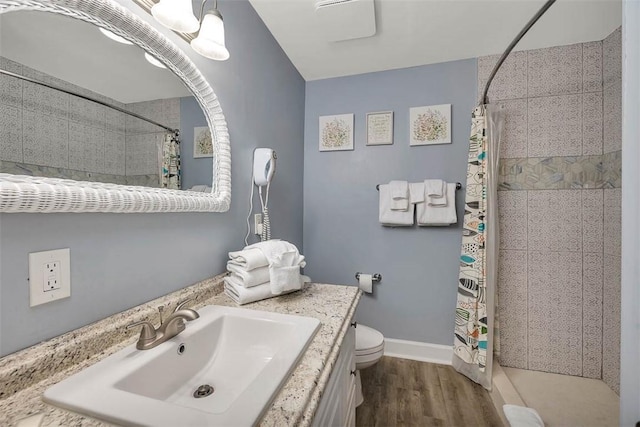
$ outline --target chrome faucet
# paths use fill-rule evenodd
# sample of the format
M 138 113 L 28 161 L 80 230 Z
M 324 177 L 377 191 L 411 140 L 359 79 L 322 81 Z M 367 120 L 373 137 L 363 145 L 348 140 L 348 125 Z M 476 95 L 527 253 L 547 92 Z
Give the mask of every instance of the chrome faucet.
M 173 312 L 166 320 L 162 321 L 162 308 L 160 311 L 161 323 L 157 330 L 152 323 L 148 321 L 139 321 L 126 326 L 126 330 L 138 326 L 143 326 L 136 347 L 138 350 L 147 350 L 153 348 L 166 341 L 174 337 L 180 333 L 185 329 L 185 325 L 184 321 L 191 321 L 199 318 L 199 314 L 195 310 L 183 307 L 189 302 L 193 300 L 193 298 L 181 302 L 176 307 Z

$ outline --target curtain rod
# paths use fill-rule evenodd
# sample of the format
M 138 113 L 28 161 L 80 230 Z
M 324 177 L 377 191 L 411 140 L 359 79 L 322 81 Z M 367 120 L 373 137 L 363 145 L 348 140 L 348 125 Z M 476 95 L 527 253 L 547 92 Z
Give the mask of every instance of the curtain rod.
M 481 104 L 488 104 L 488 91 L 491 83 L 500 67 L 517 44 L 522 38 L 539 19 L 555 2 L 557 0 L 548 0 L 542 7 L 530 20 L 508 46 L 493 69 L 485 86 L 481 100 Z
M 119 107 L 91 97 L 85 96 L 63 88 L 50 84 L 38 81 L 0 68 L 0 73 L 46 87 L 71 95 L 102 105 L 137 118 L 139 119 L 155 125 L 173 133 L 179 134 L 179 129 L 174 129 L 147 118 L 136 113 L 131 112 Z

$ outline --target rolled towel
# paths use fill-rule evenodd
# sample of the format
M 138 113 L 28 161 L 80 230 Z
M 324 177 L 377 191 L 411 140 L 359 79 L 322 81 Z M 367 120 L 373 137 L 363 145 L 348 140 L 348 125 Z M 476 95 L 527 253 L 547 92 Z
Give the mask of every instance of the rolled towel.
M 423 203 L 425 200 L 425 186 L 423 181 L 418 183 L 409 183 L 409 200 L 411 204 Z
M 229 262 L 227 264 L 227 269 L 231 274 L 231 276 L 236 278 L 244 287 L 252 287 L 269 282 L 270 278 L 269 266 L 256 268 L 248 271 L 236 264 Z
M 447 185 L 447 197 L 450 202 L 447 206 L 433 206 L 426 203 L 416 204 L 416 215 L 419 226 L 446 226 L 457 222 L 457 216 L 455 202 L 456 183 L 451 183 Z
M 391 209 L 394 210 L 407 211 L 409 208 L 409 187 L 407 181 L 397 181 L 393 180 L 395 181 L 390 181 L 389 185 L 391 198 Z
M 297 251 L 290 251 L 281 254 L 274 257 L 273 261 L 269 267 L 271 290 L 273 294 L 277 295 L 288 292 L 301 289 L 302 285 L 302 279 L 300 273 L 300 269 L 299 265 L 296 261 L 298 256 Z
M 249 246 L 240 251 L 229 252 L 230 263 L 235 264 L 243 268 L 248 271 L 254 270 L 254 269 L 268 266 L 269 264 L 268 260 L 260 250 L 252 248 Z
M 263 252 L 269 263 L 270 281 L 272 292 L 277 295 L 287 291 L 300 289 L 302 285 L 299 270 L 306 265 L 304 258 L 299 252 L 296 246 L 286 241 L 275 239 L 254 244 L 246 248 L 256 248 Z
M 379 222 L 384 225 L 393 227 L 398 226 L 411 226 L 414 222 L 414 212 L 413 205 L 406 211 L 391 210 L 391 199 L 389 191 L 389 187 L 386 183 L 379 186 Z
M 427 199 L 427 203 L 432 206 L 447 206 L 447 183 L 440 179 L 429 179 L 424 181 L 425 185 L 425 191 Z
M 245 288 L 232 278 L 228 276 L 224 278 L 224 291 L 226 295 L 239 305 L 242 305 L 279 296 L 272 294 L 270 282 L 250 288 Z M 281 295 L 293 292 L 293 291 L 283 292 Z

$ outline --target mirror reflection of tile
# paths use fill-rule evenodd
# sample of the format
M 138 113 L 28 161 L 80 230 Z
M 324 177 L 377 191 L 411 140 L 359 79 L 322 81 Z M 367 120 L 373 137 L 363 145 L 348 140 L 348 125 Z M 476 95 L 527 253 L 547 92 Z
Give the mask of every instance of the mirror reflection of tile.
M 158 153 L 157 144 L 163 137 L 165 131 L 154 125 L 99 104 L 45 87 L 5 75 L 0 75 L 0 85 L 6 89 L 0 99 L 0 111 L 4 119 L 3 128 L 10 131 L 0 134 L 0 172 L 15 174 L 64 178 L 76 180 L 106 182 L 118 184 L 158 187 Z M 0 57 L 0 68 L 44 82 L 48 82 L 128 110 L 175 128 L 180 128 L 180 97 L 125 104 L 46 74 L 4 57 Z

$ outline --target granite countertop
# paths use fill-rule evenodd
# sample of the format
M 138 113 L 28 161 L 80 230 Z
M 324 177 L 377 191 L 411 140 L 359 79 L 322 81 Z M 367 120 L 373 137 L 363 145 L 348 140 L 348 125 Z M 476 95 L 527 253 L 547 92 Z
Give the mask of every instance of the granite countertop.
M 19 420 L 40 412 L 46 415 L 41 426 L 106 426 L 110 424 L 45 404 L 41 399 L 42 393 L 50 386 L 135 342 L 137 338 L 137 331 L 125 331 L 124 326 L 132 322 L 145 319 L 156 320 L 158 305 L 173 306 L 179 301 L 189 298 L 196 298 L 191 306 L 197 309 L 205 305 L 238 306 L 224 294 L 222 280 L 225 275 L 220 275 L 60 336 L 0 359 L 0 425 L 14 426 Z M 325 387 L 337 358 L 343 338 L 348 329 L 361 294 L 357 287 L 310 283 L 298 292 L 242 306 L 250 309 L 313 317 L 320 320 L 321 326 L 297 366 L 276 397 L 260 423 L 264 426 L 306 426 L 310 425 Z

